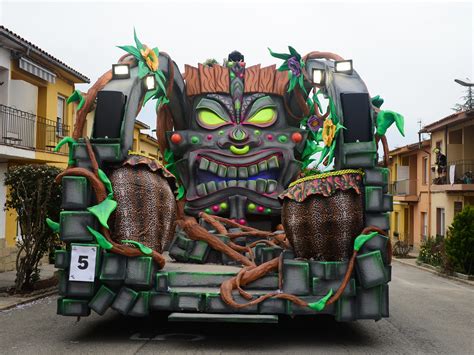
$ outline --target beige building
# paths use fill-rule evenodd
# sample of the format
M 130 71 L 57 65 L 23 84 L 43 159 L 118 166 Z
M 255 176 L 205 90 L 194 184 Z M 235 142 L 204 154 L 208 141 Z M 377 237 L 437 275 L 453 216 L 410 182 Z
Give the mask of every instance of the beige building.
M 445 235 L 448 228 L 452 223 L 454 216 L 467 204 L 474 205 L 474 110 L 453 114 L 424 127 L 419 133 L 430 134 L 430 139 L 395 149 L 390 152 L 391 189 L 394 197 L 394 210 L 391 216 L 391 237 L 405 241 L 416 250 L 428 236 Z

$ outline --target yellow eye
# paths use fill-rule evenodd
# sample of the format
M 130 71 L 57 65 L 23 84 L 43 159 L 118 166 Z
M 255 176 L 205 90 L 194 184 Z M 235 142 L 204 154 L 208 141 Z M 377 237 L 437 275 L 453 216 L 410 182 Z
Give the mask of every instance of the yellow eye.
M 203 127 L 208 129 L 212 129 L 217 128 L 224 125 L 229 124 L 229 122 L 225 120 L 218 115 L 214 112 L 210 110 L 206 109 L 200 109 L 198 113 L 198 123 Z
M 246 122 L 254 125 L 261 126 L 265 127 L 270 125 L 275 122 L 276 116 L 276 111 L 274 108 L 270 107 L 266 107 L 258 111 L 252 116 Z

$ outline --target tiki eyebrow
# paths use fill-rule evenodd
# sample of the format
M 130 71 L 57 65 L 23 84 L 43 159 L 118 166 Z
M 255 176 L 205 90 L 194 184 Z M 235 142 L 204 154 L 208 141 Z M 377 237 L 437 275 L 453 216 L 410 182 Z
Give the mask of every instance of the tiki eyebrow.
M 207 98 L 203 98 L 198 104 L 195 109 L 206 109 L 210 110 L 222 118 L 229 121 L 231 119 L 230 118 L 227 112 L 224 108 L 218 101 L 206 99 Z
M 253 102 L 250 107 L 246 114 L 246 117 L 250 117 L 260 110 L 267 107 L 276 107 L 276 105 L 272 98 L 269 96 L 265 96 L 260 98 L 259 98 Z

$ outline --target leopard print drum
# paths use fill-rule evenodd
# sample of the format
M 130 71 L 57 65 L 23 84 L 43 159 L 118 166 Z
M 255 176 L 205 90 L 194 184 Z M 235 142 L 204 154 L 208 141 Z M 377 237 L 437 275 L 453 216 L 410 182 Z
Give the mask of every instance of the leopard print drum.
M 361 193 L 361 174 L 345 174 L 322 177 L 315 176 L 314 178 L 296 183 L 280 196 L 283 200 L 282 221 L 288 239 L 292 245 L 297 257 L 325 261 L 341 261 L 348 260 L 352 253 L 354 238 L 363 230 L 363 201 Z
M 141 157 L 130 160 L 110 173 L 110 179 L 113 185 L 114 197 L 117 202 L 117 208 L 113 216 L 113 237 L 118 241 L 125 239 L 137 241 L 160 253 L 167 248 L 173 237 L 176 217 L 176 207 L 175 196 L 170 186 L 174 186 L 174 178 L 163 168 L 153 161 Z

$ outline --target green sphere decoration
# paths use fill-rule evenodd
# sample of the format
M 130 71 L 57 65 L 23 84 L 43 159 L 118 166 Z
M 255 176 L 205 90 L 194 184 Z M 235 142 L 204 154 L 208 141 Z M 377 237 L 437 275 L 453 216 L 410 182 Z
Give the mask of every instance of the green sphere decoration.
M 261 135 L 261 131 L 260 130 L 256 130 L 255 129 L 254 134 L 257 136 Z
M 228 204 L 225 202 L 224 202 L 220 204 L 220 208 L 223 210 L 226 210 L 228 208 Z
M 249 203 L 247 207 L 249 211 L 254 211 L 256 209 L 256 205 L 253 203 Z
M 200 141 L 199 137 L 196 136 L 192 136 L 191 139 L 191 143 L 194 144 L 198 144 Z
M 288 137 L 284 135 L 280 135 L 278 138 L 278 141 L 281 143 L 286 143 L 288 141 Z

